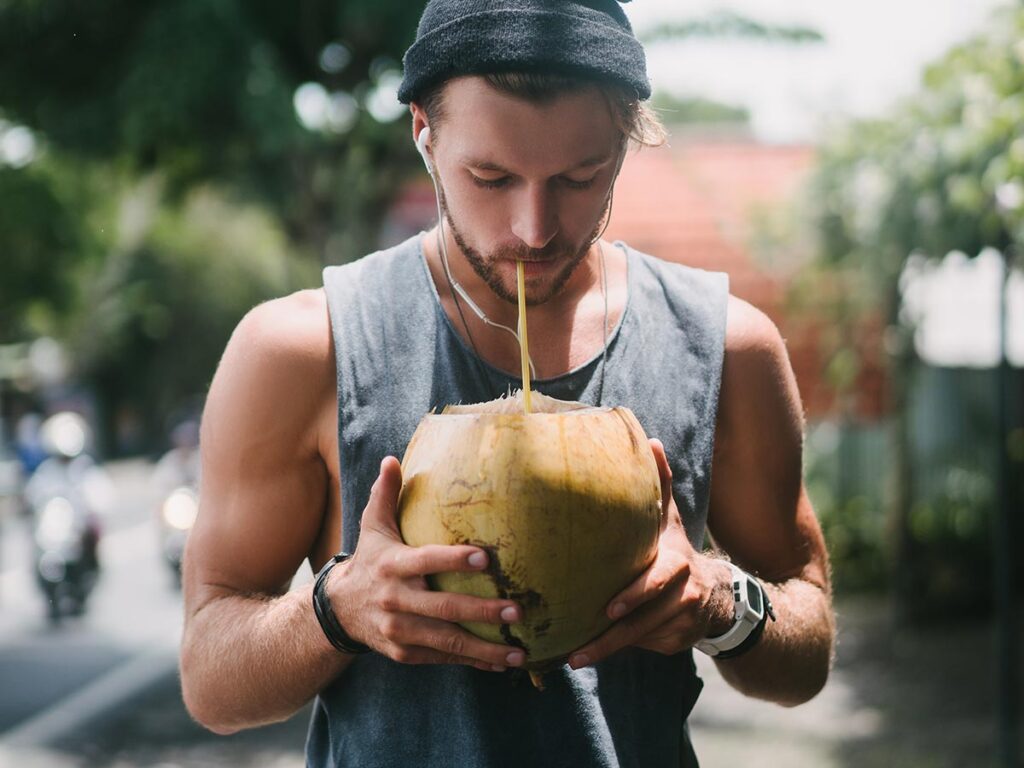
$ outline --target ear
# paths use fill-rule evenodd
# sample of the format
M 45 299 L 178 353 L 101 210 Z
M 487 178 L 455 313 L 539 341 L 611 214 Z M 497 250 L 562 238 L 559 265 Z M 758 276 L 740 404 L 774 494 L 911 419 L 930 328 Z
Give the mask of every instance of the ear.
M 410 106 L 412 118 L 412 136 L 414 143 L 419 144 L 420 135 L 423 129 L 428 127 L 428 122 L 426 114 L 422 107 L 414 101 Z

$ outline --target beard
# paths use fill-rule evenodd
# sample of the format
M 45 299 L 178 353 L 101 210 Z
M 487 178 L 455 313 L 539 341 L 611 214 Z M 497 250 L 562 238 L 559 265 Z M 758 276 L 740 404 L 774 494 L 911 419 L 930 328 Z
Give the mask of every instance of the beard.
M 474 271 L 499 298 L 511 304 L 518 304 L 517 288 L 514 284 L 510 289 L 502 280 L 495 264 L 503 260 L 546 261 L 559 261 L 564 262 L 551 279 L 538 290 L 526 292 L 526 304 L 532 306 L 544 304 L 561 291 L 603 230 L 603 224 L 610 207 L 610 199 L 606 199 L 602 212 L 593 229 L 582 245 L 571 244 L 556 238 L 542 248 L 536 249 L 524 245 L 500 248 L 486 255 L 469 245 L 449 210 L 443 191 L 439 185 L 438 190 L 442 211 L 454 239 Z

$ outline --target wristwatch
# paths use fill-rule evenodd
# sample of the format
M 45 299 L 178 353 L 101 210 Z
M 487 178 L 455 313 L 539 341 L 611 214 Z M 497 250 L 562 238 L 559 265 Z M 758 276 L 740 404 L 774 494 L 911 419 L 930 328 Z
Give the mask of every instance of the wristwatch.
M 699 650 L 718 659 L 732 658 L 745 652 L 756 644 L 762 634 L 768 617 L 774 621 L 776 617 L 766 593 L 759 581 L 732 563 L 727 563 L 731 569 L 734 600 L 734 624 L 725 634 L 703 639 L 694 646 Z

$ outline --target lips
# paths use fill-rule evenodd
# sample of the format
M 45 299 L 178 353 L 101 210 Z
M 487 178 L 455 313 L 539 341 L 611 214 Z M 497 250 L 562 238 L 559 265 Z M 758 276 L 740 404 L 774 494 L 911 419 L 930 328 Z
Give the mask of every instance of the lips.
M 527 260 L 523 260 L 524 268 L 524 274 L 528 276 L 541 273 L 551 268 L 556 262 L 556 260 L 553 259 L 549 260 L 537 260 L 533 261 Z

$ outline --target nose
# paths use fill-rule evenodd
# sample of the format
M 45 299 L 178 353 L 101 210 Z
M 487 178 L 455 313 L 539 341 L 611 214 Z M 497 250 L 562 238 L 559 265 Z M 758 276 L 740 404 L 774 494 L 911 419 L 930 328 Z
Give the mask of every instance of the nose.
M 555 236 L 558 230 L 557 215 L 553 197 L 544 185 L 528 185 L 515 202 L 511 228 L 514 235 L 531 249 L 543 249 Z

